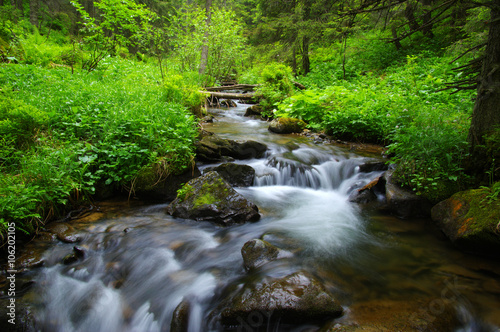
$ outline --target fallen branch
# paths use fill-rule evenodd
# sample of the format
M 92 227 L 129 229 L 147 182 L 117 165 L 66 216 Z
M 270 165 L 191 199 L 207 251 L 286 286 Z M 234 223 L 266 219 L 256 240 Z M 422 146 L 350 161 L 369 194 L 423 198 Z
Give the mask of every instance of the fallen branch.
M 208 96 L 206 97 L 213 97 L 227 99 L 228 99 L 249 100 L 254 98 L 255 94 L 256 93 L 231 93 L 215 92 L 205 91 L 201 91 L 199 92 Z

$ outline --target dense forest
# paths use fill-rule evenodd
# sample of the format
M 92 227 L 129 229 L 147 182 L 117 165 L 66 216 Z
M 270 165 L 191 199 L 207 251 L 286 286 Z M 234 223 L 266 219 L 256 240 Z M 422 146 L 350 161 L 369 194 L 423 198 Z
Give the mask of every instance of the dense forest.
M 497 200 L 500 193 L 500 111 L 500 1 L 479 2 L 464 0 L 288 0 L 284 1 L 240 0 L 181 1 L 175 0 L 0 0 L 0 231 L 4 234 L 12 221 L 23 233 L 32 234 L 45 222 L 63 216 L 109 191 L 124 193 L 132 197 L 139 188 L 191 168 L 195 160 L 194 145 L 198 135 L 197 122 L 205 112 L 203 88 L 233 83 L 258 84 L 256 96 L 266 116 L 298 118 L 306 122 L 309 130 L 323 133 L 337 140 L 378 144 L 387 147 L 387 161 L 397 165 L 396 174 L 400 183 L 436 203 L 459 191 L 482 186 L 489 191 L 489 200 Z

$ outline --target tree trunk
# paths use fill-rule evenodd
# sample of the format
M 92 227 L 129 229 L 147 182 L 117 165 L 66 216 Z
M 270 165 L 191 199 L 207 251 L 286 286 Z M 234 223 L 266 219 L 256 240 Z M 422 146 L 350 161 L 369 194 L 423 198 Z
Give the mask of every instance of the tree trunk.
M 211 10 L 212 0 L 206 0 L 206 27 L 207 29 L 205 33 L 204 39 L 204 43 L 202 47 L 201 57 L 199 70 L 199 74 L 201 75 L 205 74 L 206 68 L 208 64 L 208 40 L 209 34 L 208 30 L 210 26 L 211 22 Z
M 485 142 L 484 136 L 491 133 L 500 126 L 500 113 L 499 109 L 500 101 L 500 0 L 494 0 L 491 12 L 491 17 L 487 44 L 476 97 L 468 138 L 470 146 L 470 163 L 468 168 L 476 174 L 480 175 L 491 169 L 493 160 L 491 155 L 484 146 Z
M 391 30 L 392 32 L 392 34 L 393 40 L 397 50 L 401 50 L 402 49 L 402 45 L 398 37 L 396 27 L 393 26 Z
M 302 75 L 306 75 L 310 72 L 310 68 L 309 49 L 309 37 L 305 36 L 303 38 L 303 46 L 302 51 L 303 49 L 302 62 Z
M 414 14 L 415 10 L 415 5 L 409 2 L 407 2 L 404 14 L 406 19 L 407 19 L 410 30 L 410 31 L 414 31 L 419 29 L 421 25 L 417 22 Z
M 433 31 L 432 33 L 433 24 L 430 23 L 432 16 L 431 12 L 432 0 L 422 0 L 422 3 L 424 7 L 424 11 L 425 13 L 423 16 L 422 31 L 424 35 L 430 38 L 434 37 Z
M 30 4 L 29 2 L 30 8 L 30 23 L 34 26 L 38 27 L 38 22 L 39 4 L 39 0 L 30 0 Z

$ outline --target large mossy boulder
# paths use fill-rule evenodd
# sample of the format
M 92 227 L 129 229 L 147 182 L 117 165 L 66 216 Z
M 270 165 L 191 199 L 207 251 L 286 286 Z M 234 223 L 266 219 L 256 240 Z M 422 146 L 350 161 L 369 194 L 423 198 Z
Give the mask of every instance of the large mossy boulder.
M 239 142 L 222 138 L 216 135 L 211 135 L 207 136 L 204 136 L 200 141 L 196 143 L 196 154 L 199 161 L 213 162 L 223 160 L 223 157 L 233 157 L 231 158 L 242 160 L 262 157 L 267 149 L 266 145 L 252 140 L 241 142 Z
M 241 250 L 242 256 L 243 258 L 244 268 L 248 271 L 255 269 L 266 264 L 267 263 L 278 259 L 292 256 L 292 253 L 282 250 L 266 241 L 258 239 L 254 239 L 245 243 Z
M 239 164 L 231 163 L 225 163 L 213 168 L 211 167 L 205 170 L 206 172 L 211 171 L 216 171 L 231 185 L 235 187 L 248 187 L 252 185 L 255 177 L 255 169 L 248 165 Z
M 197 178 L 190 181 L 182 187 L 178 194 L 176 199 L 167 207 L 167 212 L 173 216 L 188 219 L 212 221 L 225 226 L 240 223 L 260 220 L 260 215 L 257 206 L 249 201 L 233 189 L 221 175 L 215 171 L 211 171 Z
M 432 208 L 432 218 L 451 241 L 463 251 L 475 253 L 489 256 L 500 257 L 500 199 L 497 197 L 492 197 L 492 189 L 487 188 L 464 191 L 455 194 L 450 198 L 439 203 Z
M 240 323 L 239 320 L 258 315 L 264 320 L 273 321 L 278 321 L 282 324 L 296 324 L 321 321 L 336 318 L 343 314 L 343 309 L 333 295 L 327 292 L 322 284 L 312 275 L 301 271 L 279 278 L 267 278 L 262 282 L 250 283 L 241 288 L 236 295 L 225 301 L 218 308 L 215 313 L 219 315 L 223 325 L 234 325 Z
M 306 128 L 307 124 L 302 120 L 294 118 L 288 118 L 278 118 L 273 120 L 269 125 L 269 131 L 280 134 L 300 133 Z

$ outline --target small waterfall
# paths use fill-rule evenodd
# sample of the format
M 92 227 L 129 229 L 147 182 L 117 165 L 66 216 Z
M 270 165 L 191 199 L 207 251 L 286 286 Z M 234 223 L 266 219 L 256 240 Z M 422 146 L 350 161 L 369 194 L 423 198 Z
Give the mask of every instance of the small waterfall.
M 316 151 L 313 158 L 311 158 L 310 148 L 293 151 L 295 159 L 287 158 L 286 154 L 270 156 L 265 162 L 259 162 L 252 165 L 256 170 L 256 177 L 253 184 L 258 187 L 271 186 L 287 186 L 303 188 L 310 188 L 318 190 L 336 190 L 347 196 L 354 189 L 360 188 L 381 174 L 382 172 L 361 173 L 358 167 L 366 161 L 362 158 L 345 158 L 335 157 L 325 153 L 320 154 Z

